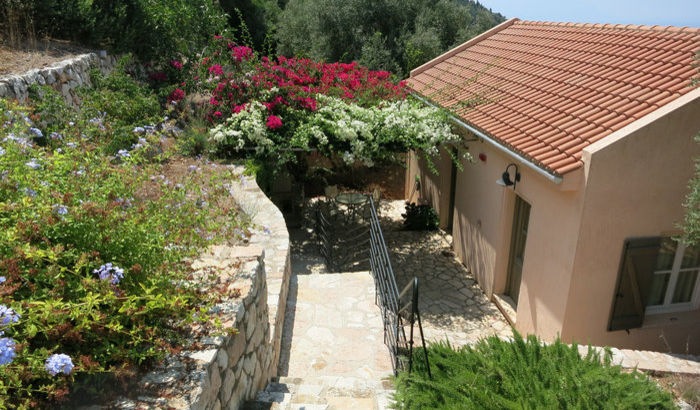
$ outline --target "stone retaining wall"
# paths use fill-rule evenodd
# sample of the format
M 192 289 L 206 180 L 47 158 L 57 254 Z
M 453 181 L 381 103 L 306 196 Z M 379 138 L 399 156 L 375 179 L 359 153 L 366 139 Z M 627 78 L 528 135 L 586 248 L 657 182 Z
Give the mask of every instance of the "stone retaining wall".
M 44 85 L 49 85 L 61 93 L 68 104 L 75 106 L 79 105 L 79 100 L 75 93 L 76 88 L 83 85 L 91 85 L 89 73 L 93 65 L 105 74 L 110 73 L 117 63 L 116 57 L 109 55 L 104 50 L 93 53 L 83 54 L 71 59 L 64 60 L 46 68 L 30 70 L 20 75 L 11 75 L 0 77 L 0 97 L 18 100 L 24 104 L 28 96 L 28 87 L 33 84 Z
M 250 218 L 255 227 L 247 247 L 213 246 L 192 264 L 195 271 L 195 280 L 208 284 L 213 276 L 219 289 L 223 284 L 232 296 L 216 305 L 212 311 L 223 324 L 223 330 L 216 331 L 197 325 L 192 328 L 191 337 L 198 349 L 168 355 L 165 361 L 136 382 L 129 395 L 104 405 L 90 405 L 90 409 L 108 408 L 131 409 L 237 409 L 247 400 L 254 398 L 258 390 L 263 390 L 271 378 L 277 375 L 283 324 L 291 270 L 289 250 L 289 236 L 282 214 L 258 187 L 253 178 L 241 176 L 232 182 L 230 192 L 242 209 Z M 242 174 L 243 167 L 236 168 L 237 174 Z

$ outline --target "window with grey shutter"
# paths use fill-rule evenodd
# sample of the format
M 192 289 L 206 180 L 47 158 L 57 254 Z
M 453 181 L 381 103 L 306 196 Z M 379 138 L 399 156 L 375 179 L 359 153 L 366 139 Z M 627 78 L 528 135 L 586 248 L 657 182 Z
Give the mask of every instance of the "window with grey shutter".
M 610 321 L 608 327 L 609 331 L 637 328 L 642 325 L 657 258 L 661 244 L 661 237 L 653 237 L 649 238 L 636 238 L 626 240 L 624 244 Z

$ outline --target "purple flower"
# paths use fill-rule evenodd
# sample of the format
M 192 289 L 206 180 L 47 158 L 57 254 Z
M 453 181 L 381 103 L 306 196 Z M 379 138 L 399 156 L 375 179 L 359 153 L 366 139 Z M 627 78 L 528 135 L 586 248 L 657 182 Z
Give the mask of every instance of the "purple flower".
M 15 349 L 15 341 L 10 338 L 0 338 L 0 366 L 2 366 L 11 363 L 16 356 Z
M 118 151 L 116 155 L 117 158 L 125 158 L 130 157 L 128 150 L 124 149 L 122 149 Z
M 51 132 L 50 134 L 50 138 L 53 140 L 62 140 L 63 138 L 62 134 L 54 132 Z
M 4 283 L 5 281 L 6 283 L 6 277 L 4 276 L 0 276 L 0 284 Z
M 0 326 L 7 326 L 13 323 L 17 323 L 21 316 L 12 309 L 4 305 L 0 305 Z
M 103 264 L 99 269 L 94 269 L 93 273 L 97 274 L 101 280 L 109 280 L 111 284 L 118 284 L 123 277 L 124 271 L 123 269 L 116 266 L 111 263 Z
M 145 128 L 141 127 L 136 127 L 133 129 L 133 133 L 143 133 L 145 132 Z
M 45 368 L 51 376 L 55 376 L 61 372 L 66 375 L 69 375 L 74 367 L 71 359 L 68 355 L 62 354 L 53 354 L 46 360 L 45 364 Z
M 36 191 L 30 188 L 22 188 L 21 191 L 25 193 L 25 195 L 34 198 L 32 197 L 36 197 L 37 193 Z
M 43 134 L 41 130 L 37 128 L 32 127 L 28 130 L 38 138 L 43 138 Z
M 56 204 L 52 206 L 52 207 L 55 212 L 60 215 L 64 215 L 68 214 L 68 209 L 67 207 L 63 205 Z
M 41 164 L 38 163 L 36 159 L 32 159 L 31 161 L 25 163 L 25 165 L 31 168 L 36 170 L 41 168 Z
M 6 152 L 4 148 L 0 147 L 0 156 L 6 155 L 5 154 Z

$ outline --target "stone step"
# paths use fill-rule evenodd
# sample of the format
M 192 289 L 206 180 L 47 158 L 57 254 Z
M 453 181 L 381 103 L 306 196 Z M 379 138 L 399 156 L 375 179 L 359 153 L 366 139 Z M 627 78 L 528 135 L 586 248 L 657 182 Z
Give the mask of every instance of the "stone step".
M 281 377 L 269 383 L 265 390 L 258 392 L 256 400 L 247 402 L 242 408 L 252 410 L 281 410 L 296 409 L 314 410 L 357 409 L 380 410 L 389 408 L 391 394 L 393 393 L 393 384 L 390 380 L 375 382 L 357 378 L 329 376 L 320 376 L 307 378 Z

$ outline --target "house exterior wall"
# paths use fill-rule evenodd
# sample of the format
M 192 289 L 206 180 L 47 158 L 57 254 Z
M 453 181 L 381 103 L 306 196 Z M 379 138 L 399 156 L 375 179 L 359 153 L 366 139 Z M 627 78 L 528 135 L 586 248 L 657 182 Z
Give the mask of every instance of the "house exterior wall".
M 682 313 L 646 316 L 642 328 L 608 332 L 607 327 L 611 312 L 624 240 L 630 238 L 679 233 L 677 224 L 683 220 L 685 210 L 682 206 L 693 171 L 693 158 L 700 156 L 700 147 L 692 138 L 700 131 L 700 90 L 695 90 L 649 116 L 590 146 L 584 151 L 586 191 L 579 232 L 578 245 L 562 335 L 564 339 L 600 345 L 611 345 L 620 347 L 700 354 L 700 310 Z
M 693 168 L 693 157 L 700 157 L 700 146 L 692 139 L 700 130 L 700 90 L 696 90 L 587 148 L 584 152 L 585 167 L 566 175 L 559 186 L 519 163 L 522 178 L 516 189 L 500 187 L 495 182 L 513 159 L 485 142 L 469 142 L 469 151 L 476 158 L 480 152 L 486 154 L 487 161 L 464 162 L 464 171 L 457 174 L 453 229 L 454 247 L 457 256 L 475 276 L 488 296 L 505 292 L 515 196 L 519 196 L 531 205 L 531 209 L 521 285 L 516 316 L 516 329 L 523 334 L 534 333 L 548 341 L 559 335 L 566 341 L 628 348 L 700 354 L 700 310 L 681 313 L 646 316 L 643 328 L 611 332 L 607 332 L 624 240 L 628 238 L 677 234 L 684 215 L 683 203 Z M 406 195 L 410 193 L 411 183 L 417 173 L 422 179 L 421 196 L 443 214 L 449 206 L 449 157 L 443 157 L 438 164 L 440 176 L 431 174 L 424 162 L 412 154 L 408 160 Z
M 450 180 L 452 164 L 451 159 L 445 148 L 440 148 L 440 157 L 433 161 L 438 174 L 436 174 L 429 169 L 426 159 L 420 154 L 412 154 L 407 160 L 409 166 L 413 171 L 408 171 L 405 180 L 406 199 L 410 201 L 415 202 L 419 199 L 425 200 L 429 204 L 437 211 L 440 219 L 439 227 L 443 229 L 447 227 L 449 211 Z M 417 175 L 420 180 L 421 191 L 415 191 L 415 178 Z
M 541 175 L 520 164 L 521 181 L 517 183 L 516 190 L 499 186 L 496 182 L 512 159 L 485 142 L 471 142 L 468 149 L 475 158 L 481 153 L 486 154 L 486 161 L 463 162 L 464 171 L 457 173 L 454 218 L 452 227 L 455 253 L 475 277 L 488 296 L 505 292 L 515 198 L 516 193 L 530 204 L 531 208 L 516 322 L 516 329 L 523 334 L 535 333 L 549 340 L 561 333 L 574 257 L 582 200 L 581 189 L 565 191 Z M 411 181 L 417 173 L 423 181 L 421 193 L 437 210 L 444 210 L 449 204 L 449 178 L 430 176 L 430 171 L 413 155 L 409 161 L 407 181 Z M 443 158 L 439 169 L 449 169 L 449 158 Z M 579 181 L 583 178 L 571 177 Z M 572 184 L 565 180 L 562 184 Z

